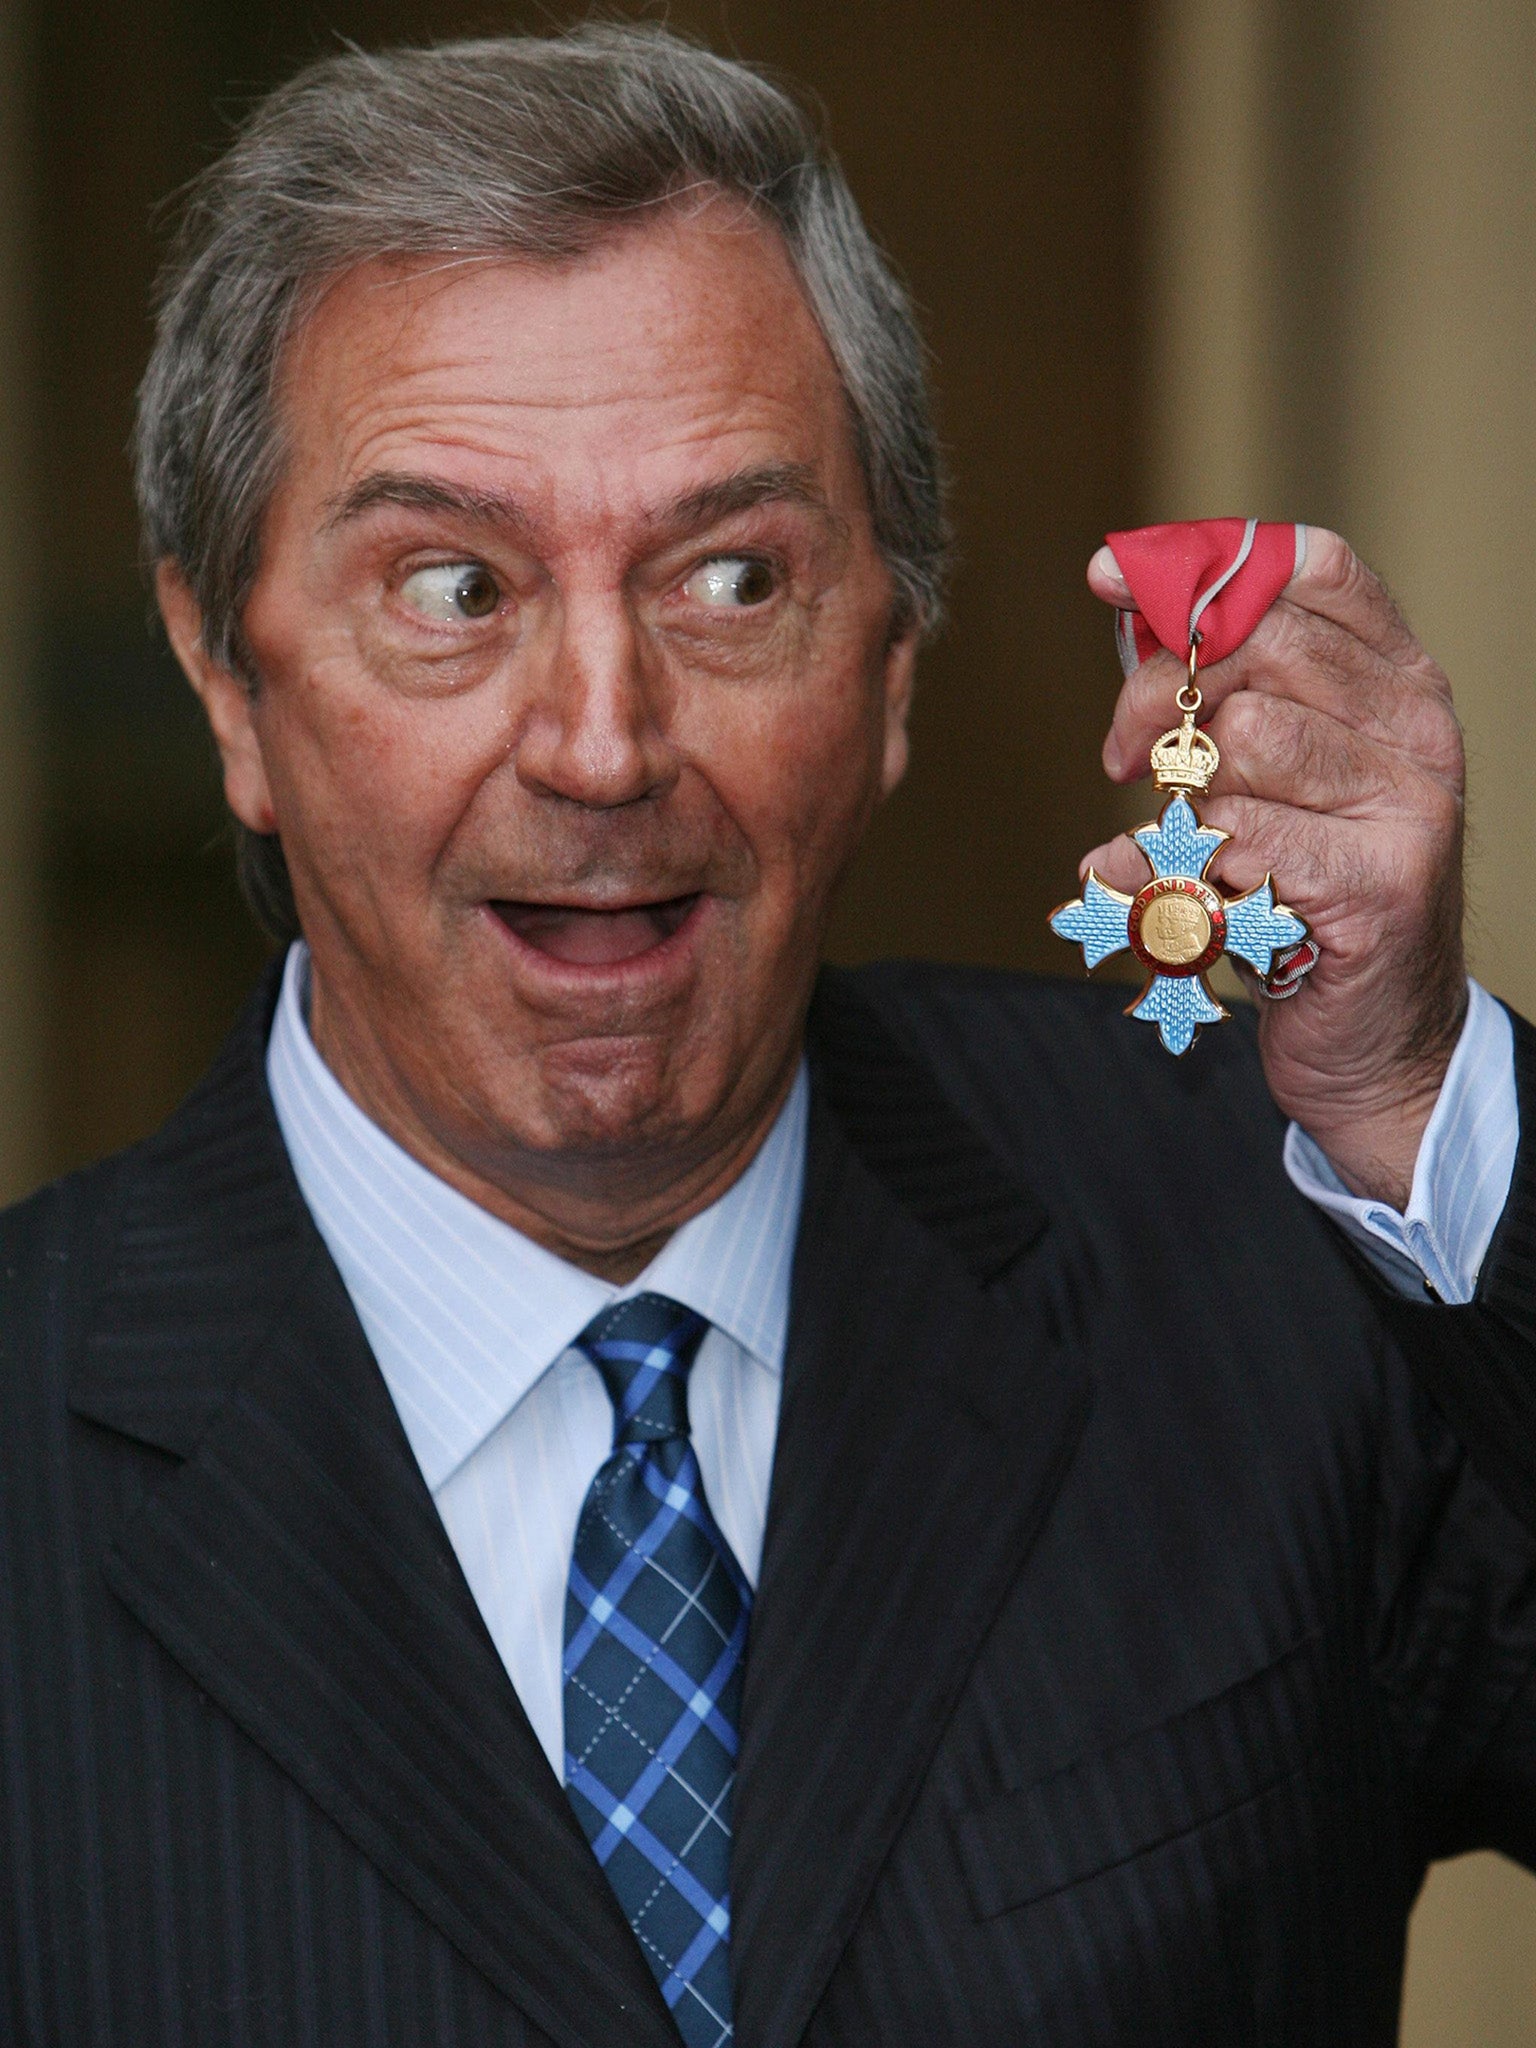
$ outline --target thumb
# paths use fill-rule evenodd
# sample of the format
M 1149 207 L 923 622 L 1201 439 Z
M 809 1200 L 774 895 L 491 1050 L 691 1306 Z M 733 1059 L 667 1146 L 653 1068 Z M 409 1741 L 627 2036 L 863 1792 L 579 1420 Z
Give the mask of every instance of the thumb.
M 1134 609 L 1134 600 L 1113 552 L 1107 544 L 1100 547 L 1091 560 L 1088 568 L 1087 579 L 1091 591 L 1099 599 L 1120 609 Z

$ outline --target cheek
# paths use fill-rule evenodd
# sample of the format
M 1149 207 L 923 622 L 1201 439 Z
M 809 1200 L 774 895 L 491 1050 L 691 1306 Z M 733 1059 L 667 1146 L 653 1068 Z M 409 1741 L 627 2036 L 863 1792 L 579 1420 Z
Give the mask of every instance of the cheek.
M 430 871 L 485 776 L 500 758 L 505 741 L 462 701 L 414 704 L 358 691 L 354 672 L 340 661 L 313 665 L 304 676 L 275 686 L 261 702 L 260 734 L 285 845 L 309 870 L 339 877 L 355 871 L 386 871 L 398 878 Z
M 796 908 L 814 913 L 858 841 L 878 798 L 884 735 L 878 689 L 856 674 L 806 681 L 770 699 L 743 705 L 736 716 L 717 716 L 695 756 L 753 852 L 769 899 L 789 893 L 804 900 Z

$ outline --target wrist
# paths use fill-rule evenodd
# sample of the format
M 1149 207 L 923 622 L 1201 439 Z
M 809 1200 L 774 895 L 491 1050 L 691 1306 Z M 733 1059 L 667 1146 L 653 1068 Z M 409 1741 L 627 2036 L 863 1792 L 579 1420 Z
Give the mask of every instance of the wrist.
M 1350 1194 L 1381 1203 L 1402 1214 L 1410 1204 L 1419 1152 L 1437 1100 L 1444 1074 L 1431 1093 L 1414 1096 L 1374 1115 L 1351 1115 L 1335 1123 L 1315 1117 L 1303 1124 Z
M 1507 1011 L 1475 983 L 1469 983 L 1467 1015 L 1429 1121 L 1420 1139 L 1407 1206 L 1393 1206 L 1389 1198 L 1354 1194 L 1310 1132 L 1294 1121 L 1284 1141 L 1285 1169 L 1296 1189 L 1331 1217 L 1391 1286 L 1414 1297 L 1422 1285 L 1445 1303 L 1464 1304 L 1475 1298 L 1482 1269 L 1513 1185 L 1521 1122 L 1513 1024 Z
M 1311 1074 L 1293 1087 L 1271 1084 L 1282 1107 L 1312 1137 L 1352 1195 L 1384 1203 L 1401 1214 L 1408 1209 L 1422 1144 L 1446 1080 L 1467 1016 L 1466 984 L 1463 979 L 1460 999 L 1435 1037 L 1422 1036 L 1411 1057 L 1402 1057 L 1389 1073 L 1351 1086 L 1336 1075 Z

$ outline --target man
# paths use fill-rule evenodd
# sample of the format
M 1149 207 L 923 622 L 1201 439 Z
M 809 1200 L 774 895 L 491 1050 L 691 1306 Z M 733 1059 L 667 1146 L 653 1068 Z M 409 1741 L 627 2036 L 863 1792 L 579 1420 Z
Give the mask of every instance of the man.
M 1536 1860 L 1536 1542 L 1527 1526 L 1535 1197 L 1512 1106 L 1531 1086 L 1528 1038 L 1464 978 L 1459 943 L 1460 752 L 1444 679 L 1340 540 L 1314 532 L 1299 576 L 1244 650 L 1207 674 L 1236 887 L 1273 865 L 1323 947 L 1306 991 L 1175 1065 L 1091 992 L 920 966 L 815 978 L 828 899 L 874 808 L 902 774 L 916 642 L 935 614 L 944 540 L 917 345 L 905 305 L 802 117 L 774 87 L 658 33 L 600 29 L 322 63 L 270 99 L 192 195 L 144 391 L 138 469 L 163 618 L 217 737 L 251 893 L 290 948 L 200 1090 L 155 1139 L 13 1211 L 4 1229 L 4 2016 L 16 2043 L 478 2043 L 1389 2042 L 1408 1910 L 1430 1856 L 1483 1841 Z M 1105 759 L 1128 779 L 1166 715 L 1174 664 L 1154 660 L 1129 680 Z

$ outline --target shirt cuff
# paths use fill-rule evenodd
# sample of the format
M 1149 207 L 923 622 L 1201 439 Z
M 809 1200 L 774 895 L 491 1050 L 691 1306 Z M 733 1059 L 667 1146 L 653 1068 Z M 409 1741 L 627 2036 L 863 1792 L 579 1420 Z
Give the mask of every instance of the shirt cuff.
M 1461 1305 L 1473 1299 L 1481 1266 L 1509 1195 L 1519 1138 L 1519 1107 L 1515 1078 L 1513 1028 L 1508 1013 L 1476 981 L 1469 981 L 1469 1005 L 1463 1029 L 1418 1152 L 1407 1211 L 1400 1213 L 1382 1201 L 1353 1196 L 1317 1143 L 1294 1122 L 1289 1126 L 1284 1145 L 1284 1168 L 1296 1189 L 1330 1215 L 1383 1277 L 1401 1293 L 1422 1299 L 1427 1289 L 1444 1302 Z

